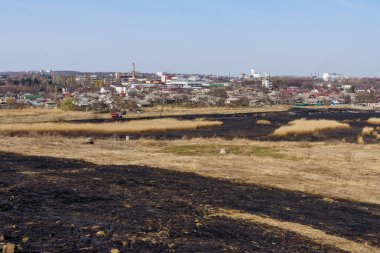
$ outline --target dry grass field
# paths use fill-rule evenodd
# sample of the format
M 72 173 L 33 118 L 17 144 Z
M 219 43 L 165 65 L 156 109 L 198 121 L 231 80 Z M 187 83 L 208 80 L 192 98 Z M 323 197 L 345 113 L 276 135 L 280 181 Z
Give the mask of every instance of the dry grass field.
M 380 160 L 374 155 L 380 151 L 379 145 L 362 145 L 334 142 L 323 143 L 295 142 L 260 142 L 238 139 L 230 141 L 219 139 L 201 139 L 166 141 L 148 140 L 119 141 L 115 140 L 97 140 L 94 146 L 83 145 L 83 139 L 66 138 L 58 135 L 68 133 L 109 134 L 134 133 L 188 129 L 195 129 L 203 127 L 218 126 L 223 123 L 217 121 L 195 120 L 180 121 L 173 119 L 160 119 L 94 124 L 53 123 L 61 120 L 94 118 L 100 116 L 91 112 L 66 112 L 59 110 L 26 109 L 22 110 L 0 110 L 0 133 L 6 134 L 31 133 L 39 133 L 44 135 L 24 137 L 14 137 L 2 136 L 0 143 L 0 150 L 28 155 L 37 155 L 81 159 L 98 164 L 115 164 L 124 165 L 128 164 L 143 165 L 197 173 L 201 175 L 234 180 L 250 183 L 255 183 L 327 196 L 380 204 L 380 191 L 376 182 L 380 175 Z M 272 135 L 299 135 L 338 129 L 349 129 L 348 124 L 330 120 L 311 120 L 299 119 L 291 122 L 275 131 Z M 174 108 L 150 108 L 148 114 L 153 115 L 164 112 L 168 114 L 194 113 L 194 109 Z M 363 137 L 377 133 L 373 127 L 366 127 L 358 137 L 358 143 L 364 143 Z M 224 113 L 237 109 L 221 108 L 206 108 L 196 113 L 209 113 L 218 111 Z M 256 111 L 285 110 L 281 107 L 276 108 L 267 108 L 251 109 Z M 222 156 L 218 153 L 222 147 L 228 150 L 228 156 Z M 256 124 L 270 124 L 271 122 L 259 119 Z M 373 124 L 379 119 L 374 118 L 367 121 Z M 27 122 L 43 122 L 30 124 L 24 123 L 23 119 Z
M 58 109 L 52 109 L 30 108 L 20 109 L 0 110 L 0 123 L 4 123 L 8 124 L 13 123 L 27 123 L 50 122 L 65 121 L 83 119 L 104 118 L 108 118 L 111 116 L 108 114 L 97 114 L 93 112 L 69 112 Z
M 350 129 L 350 125 L 346 123 L 342 123 L 332 120 L 316 120 L 298 119 L 300 120 L 295 120 L 286 125 L 279 128 L 271 135 L 276 136 L 299 135 L 312 134 L 317 133 L 323 131 L 328 131 L 340 129 Z
M 127 134 L 149 132 L 162 132 L 172 130 L 190 130 L 205 127 L 213 127 L 222 125 L 222 122 L 218 121 L 208 121 L 200 119 L 194 120 L 181 120 L 166 118 L 168 119 L 157 119 L 123 122 L 101 123 L 102 124 L 90 123 L 79 124 L 71 123 L 24 123 L 0 124 L 0 134 L 26 134 L 35 133 L 42 134 L 40 133 L 61 134 L 114 134 Z
M 83 144 L 84 139 L 74 139 L 57 136 L 27 137 L 9 137 L 3 136 L 0 141 L 0 151 L 13 152 L 24 155 L 50 156 L 60 158 L 70 158 L 82 160 L 101 165 L 143 165 L 184 172 L 193 172 L 203 176 L 227 179 L 238 182 L 251 183 L 310 193 L 324 196 L 328 198 L 340 198 L 363 202 L 380 204 L 380 187 L 378 183 L 380 176 L 380 158 L 374 154 L 380 153 L 380 146 L 376 144 L 370 145 L 362 145 L 343 143 L 313 143 L 275 142 L 260 142 L 244 140 L 201 139 L 166 141 L 144 140 L 123 141 L 117 140 L 96 140 L 95 145 L 91 146 Z M 220 148 L 227 148 L 230 154 L 224 155 L 219 154 Z
M 9 178 L 0 178 L 1 193 L 6 196 L 2 213 L 8 215 L 0 224 L 6 224 L 12 231 L 12 224 L 19 222 L 20 229 L 14 232 L 26 246 L 24 231 L 32 232 L 28 241 L 41 248 L 40 225 L 59 230 L 58 237 L 73 230 L 80 234 L 81 242 L 89 239 L 87 229 L 93 228 L 95 234 L 90 246 L 115 245 L 113 239 L 120 237 L 131 242 L 148 243 L 152 247 L 158 243 L 165 245 L 174 245 L 170 233 L 177 233 L 179 225 L 186 230 L 189 223 L 194 237 L 205 239 L 209 235 L 213 238 L 224 233 L 221 238 L 231 240 L 223 249 L 228 249 L 233 241 L 241 240 L 244 247 L 256 240 L 259 244 L 266 245 L 263 249 L 278 247 L 265 244 L 270 236 L 277 237 L 276 242 L 282 242 L 282 247 L 298 244 L 311 252 L 321 252 L 307 247 L 321 247 L 324 252 L 380 252 L 376 219 L 380 202 L 380 167 L 380 144 L 365 144 L 365 140 L 379 135 L 373 119 L 368 121 L 369 126 L 360 128 L 358 140 L 362 145 L 335 140 L 324 142 L 255 141 L 243 139 L 228 140 L 219 138 L 186 138 L 174 140 L 155 140 L 151 139 L 125 140 L 110 138 L 95 139 L 94 145 L 85 144 L 86 134 L 117 134 L 190 129 L 222 125 L 220 121 L 159 119 L 94 124 L 90 123 L 80 124 L 61 122 L 73 119 L 93 119 L 99 117 L 109 118 L 109 114 L 100 115 L 89 112 L 69 113 L 58 110 L 0 111 L 0 151 L 3 161 L 2 173 Z M 349 129 L 351 125 L 332 120 L 313 120 L 299 119 L 277 129 L 273 136 L 315 134 L 319 132 Z M 168 111 L 151 108 L 144 116 L 187 114 L 183 109 Z M 29 219 L 33 219 L 41 203 L 42 210 L 48 210 L 44 223 L 32 224 Z M 69 213 L 75 217 L 68 226 L 74 230 L 62 229 L 55 219 L 65 219 Z M 263 119 L 251 122 L 259 127 L 271 127 L 272 122 Z M 15 214 L 24 207 L 29 216 L 24 221 Z M 208 108 L 200 112 L 192 110 L 189 114 L 216 113 Z M 123 241 L 115 248 L 131 246 Z M 65 235 L 66 240 L 77 240 L 70 234 Z M 66 137 L 79 132 L 83 137 Z M 3 231 L 0 225 L 0 249 L 3 244 L 1 238 Z M 260 239 L 256 237 L 250 239 L 250 235 L 266 235 Z M 187 231 L 183 238 L 187 242 L 190 235 Z M 85 227 L 80 221 L 92 221 Z M 108 221 L 98 226 L 97 220 Z M 193 244 L 209 248 L 201 242 Z M 233 248 L 229 248 L 231 252 L 243 252 Z M 148 228 L 157 226 L 151 231 L 145 232 Z M 113 191 L 123 195 L 111 195 Z M 36 207 L 26 205 L 28 201 Z M 113 228 L 124 229 L 118 232 Z M 286 252 L 305 252 L 301 250 Z M 41 222 L 37 217 L 34 222 Z M 38 201 L 29 198 L 43 199 Z

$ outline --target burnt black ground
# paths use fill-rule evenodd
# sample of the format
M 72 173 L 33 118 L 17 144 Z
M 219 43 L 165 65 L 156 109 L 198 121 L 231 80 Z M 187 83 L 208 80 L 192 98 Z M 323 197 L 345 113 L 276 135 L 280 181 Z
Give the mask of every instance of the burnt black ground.
M 172 139 L 204 137 L 218 137 L 228 139 L 241 138 L 264 141 L 327 141 L 336 140 L 350 142 L 356 142 L 358 134 L 362 131 L 363 127 L 368 126 L 366 122 L 370 117 L 380 117 L 380 112 L 340 109 L 320 109 L 294 108 L 287 111 L 281 112 L 249 113 L 223 114 L 197 115 L 171 116 L 171 118 L 176 118 L 181 120 L 201 118 L 209 120 L 218 120 L 223 122 L 223 126 L 186 131 L 173 131 L 154 133 L 147 133 L 129 136 L 133 138 Z M 326 119 L 342 121 L 346 120 L 350 120 L 349 124 L 352 128 L 349 130 L 330 131 L 321 133 L 317 136 L 312 135 L 300 136 L 272 137 L 268 136 L 278 128 L 289 123 L 289 122 L 300 118 L 313 119 Z M 116 121 L 111 119 L 95 119 L 91 120 L 83 120 L 71 121 L 79 123 L 87 122 L 98 123 Z M 257 125 L 256 121 L 262 119 L 270 120 L 272 125 Z M 369 139 L 365 143 L 370 143 L 377 140 Z M 145 119 L 153 119 L 146 117 L 142 117 L 134 120 Z M 120 122 L 127 121 L 130 119 L 121 119 Z M 122 139 L 126 136 L 120 136 Z
M 205 215 L 215 208 L 230 208 L 253 214 L 263 215 L 280 220 L 305 224 L 335 235 L 359 242 L 365 241 L 374 246 L 380 246 L 380 206 L 341 200 L 327 202 L 317 196 L 248 184 L 242 184 L 203 177 L 195 174 L 175 172 L 159 169 L 136 166 L 99 166 L 75 160 L 71 160 L 0 153 L 0 234 L 4 235 L 6 241 L 22 246 L 20 252 L 108 252 L 112 248 L 117 248 L 124 252 L 343 252 L 329 246 L 318 244 L 296 234 L 268 226 L 251 224 L 226 218 L 210 218 Z M 96 231 L 105 231 L 105 236 L 96 236 Z M 24 236 L 31 237 L 27 242 L 21 242 Z

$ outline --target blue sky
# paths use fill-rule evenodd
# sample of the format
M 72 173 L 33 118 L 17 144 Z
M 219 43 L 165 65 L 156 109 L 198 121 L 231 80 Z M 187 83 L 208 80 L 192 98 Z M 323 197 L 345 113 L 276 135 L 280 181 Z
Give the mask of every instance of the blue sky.
M 380 1 L 374 0 L 193 0 L 6 0 L 0 0 L 0 71 L 38 70 L 44 68 L 56 70 L 103 71 L 127 71 L 131 69 L 132 62 L 136 62 L 137 70 L 145 72 L 153 72 L 160 71 L 190 73 L 238 74 L 255 68 L 260 72 L 270 72 L 274 75 L 307 75 L 311 73 L 334 72 L 355 76 L 380 76 L 380 14 Z

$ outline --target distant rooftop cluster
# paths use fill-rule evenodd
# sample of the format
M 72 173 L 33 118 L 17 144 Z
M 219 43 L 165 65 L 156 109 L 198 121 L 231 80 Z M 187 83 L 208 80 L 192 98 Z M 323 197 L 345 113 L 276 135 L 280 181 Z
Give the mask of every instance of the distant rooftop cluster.
M 350 78 L 343 75 L 333 73 L 317 74 L 306 77 L 278 76 L 272 76 L 268 73 L 262 75 L 253 68 L 248 75 L 242 74 L 237 77 L 210 75 L 165 73 L 167 72 L 145 73 L 137 71 L 134 63 L 131 71 L 122 73 L 118 72 L 85 72 L 42 70 L 35 72 L 14 72 L 0 73 L 0 108 L 14 108 L 31 106 L 35 107 L 54 108 L 62 107 L 63 102 L 70 104 L 70 109 L 81 110 L 107 110 L 111 111 L 126 110 L 138 110 L 145 107 L 158 106 L 180 106 L 191 107 L 214 106 L 227 106 L 231 107 L 244 106 L 257 107 L 269 105 L 296 105 L 300 106 L 345 105 L 349 104 L 376 107 L 380 106 L 380 79 L 372 78 Z

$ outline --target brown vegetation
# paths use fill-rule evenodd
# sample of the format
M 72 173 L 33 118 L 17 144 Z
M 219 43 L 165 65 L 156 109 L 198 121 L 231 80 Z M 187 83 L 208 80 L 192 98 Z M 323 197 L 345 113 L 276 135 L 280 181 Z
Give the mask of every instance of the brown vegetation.
M 82 134 L 86 135 L 91 134 L 122 134 L 131 133 L 154 132 L 158 132 L 172 130 L 187 130 L 205 127 L 213 127 L 222 125 L 222 122 L 218 121 L 208 121 L 199 119 L 197 120 L 183 120 L 171 119 L 162 119 L 142 120 L 125 122 L 103 123 L 99 124 L 91 123 L 78 124 L 72 123 L 39 123 L 27 124 L 23 123 L 7 124 L 0 124 L 0 133 L 5 134 L 36 133 L 73 134 Z
M 366 136 L 372 137 L 378 140 L 380 139 L 380 135 L 377 131 L 377 127 L 376 129 L 373 127 L 364 127 L 362 131 L 358 136 L 357 139 L 357 143 L 360 144 L 365 144 L 365 143 L 364 137 L 368 137 Z
M 375 125 L 380 125 L 380 118 L 370 118 L 367 122 L 370 124 Z
M 329 131 L 341 129 L 351 129 L 350 125 L 346 123 L 342 123 L 332 120 L 316 120 L 298 119 L 300 120 L 295 120 L 289 123 L 285 126 L 278 128 L 271 136 L 276 136 L 299 135 L 303 135 L 312 134 L 323 131 Z
M 49 122 L 59 122 L 64 121 L 84 119 L 104 118 L 108 118 L 111 116 L 108 114 L 99 114 L 92 112 L 76 112 L 72 111 L 68 112 L 60 109 L 52 109 L 30 108 L 24 109 L 6 109 L 0 110 L 0 123 L 26 123 Z

